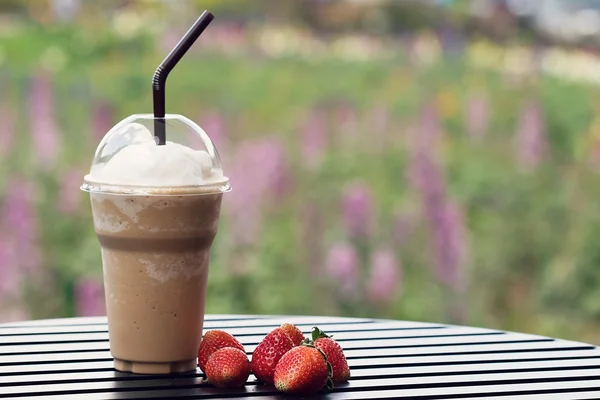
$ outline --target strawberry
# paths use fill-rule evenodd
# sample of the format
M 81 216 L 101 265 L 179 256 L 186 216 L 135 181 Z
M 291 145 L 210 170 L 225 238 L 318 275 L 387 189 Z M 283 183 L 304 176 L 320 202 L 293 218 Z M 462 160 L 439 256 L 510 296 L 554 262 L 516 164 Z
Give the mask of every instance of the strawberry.
M 289 323 L 285 323 L 280 326 L 290 338 L 295 346 L 297 346 L 301 344 L 301 342 L 305 340 L 305 338 L 301 330 L 294 325 Z
M 315 326 L 312 331 L 312 344 L 317 348 L 323 351 L 332 367 L 332 381 L 335 383 L 347 382 L 350 377 L 350 370 L 341 346 L 329 336 Z
M 289 393 L 303 395 L 314 395 L 326 385 L 329 389 L 333 387 L 331 380 L 331 365 L 328 363 L 327 358 L 323 352 L 311 345 L 301 345 L 294 348 L 286 353 L 280 360 L 276 367 L 274 377 L 274 383 L 277 390 Z
M 209 358 L 206 364 L 206 375 L 209 382 L 218 387 L 227 388 L 243 386 L 247 380 L 250 374 L 250 364 L 247 356 L 245 352 L 237 348 L 231 347 L 225 347 L 215 351 Z
M 258 380 L 269 384 L 273 384 L 273 377 L 276 365 L 283 355 L 293 348 L 293 342 L 282 328 L 276 328 L 268 334 L 265 337 L 259 344 L 253 352 L 251 364 L 252 371 Z
M 200 344 L 198 352 L 198 365 L 203 372 L 206 372 L 206 364 L 210 356 L 216 351 L 221 348 L 228 347 L 233 347 L 245 352 L 245 350 L 242 344 L 229 333 L 219 330 L 211 330 L 206 332 Z

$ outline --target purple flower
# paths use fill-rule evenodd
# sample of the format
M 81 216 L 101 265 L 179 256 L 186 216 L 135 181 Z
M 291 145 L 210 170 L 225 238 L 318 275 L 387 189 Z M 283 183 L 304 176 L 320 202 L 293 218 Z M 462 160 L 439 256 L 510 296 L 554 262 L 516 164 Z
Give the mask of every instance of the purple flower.
M 223 116 L 219 112 L 213 111 L 209 111 L 200 116 L 199 120 L 198 120 L 204 130 L 210 138 L 220 154 L 221 157 L 227 158 L 225 139 L 226 141 L 225 122 Z
M 29 240 L 34 236 L 35 226 L 35 218 L 32 213 L 31 200 L 32 196 L 32 189 L 27 181 L 15 179 L 9 185 L 6 194 L 3 211 L 3 220 L 5 224 L 13 230 L 13 234 L 20 240 Z
M 346 243 L 336 243 L 330 250 L 325 263 L 325 269 L 328 275 L 335 280 L 338 285 L 339 289 L 342 294 L 350 296 L 356 292 L 358 284 L 359 270 L 359 257 L 354 247 Z
M 76 213 L 78 211 L 82 193 L 79 189 L 82 179 L 83 174 L 81 170 L 77 168 L 73 168 L 68 170 L 62 175 L 57 203 L 58 210 L 63 214 L 68 215 Z
M 272 140 L 267 142 L 263 149 L 263 156 L 267 162 L 265 162 L 265 175 L 268 182 L 268 186 L 272 191 L 275 198 L 281 200 L 291 187 L 291 172 L 287 161 L 287 157 L 285 147 L 281 141 L 277 140 Z
M 342 209 L 343 221 L 348 235 L 352 238 L 364 238 L 369 237 L 372 232 L 372 227 L 373 205 L 371 190 L 369 186 L 363 183 L 357 183 L 348 187 L 345 192 L 342 199 Z
M 254 169 L 249 167 L 245 167 L 246 163 L 250 162 L 250 149 L 241 149 L 237 153 L 233 163 L 229 167 L 226 173 L 230 180 L 232 187 L 236 194 L 235 196 L 224 196 L 223 203 L 223 213 L 229 216 L 229 219 L 232 225 L 231 231 L 233 240 L 236 245 L 244 245 L 253 243 L 258 239 L 261 225 L 261 218 L 262 196 L 257 185 L 252 182 Z
M 431 213 L 431 225 L 433 229 L 433 241 L 436 258 L 436 273 L 438 280 L 448 287 L 452 288 L 456 292 L 461 292 L 464 288 L 464 278 L 463 264 L 466 260 L 466 235 L 462 213 L 458 206 L 452 202 L 447 201 Z
M 232 187 L 236 192 L 236 196 L 226 196 L 224 203 L 224 211 L 232 217 L 231 219 L 235 226 L 233 231 L 240 243 L 251 243 L 257 240 L 261 222 L 261 211 L 266 201 L 272 200 L 276 201 L 281 199 L 289 185 L 289 174 L 284 147 L 279 139 L 269 138 L 243 142 L 237 151 L 230 167 L 226 172 L 230 179 Z
M 76 283 L 75 292 L 76 312 L 77 316 L 101 316 L 105 315 L 105 306 L 104 293 L 102 285 L 100 282 L 94 279 L 83 278 Z
M 20 307 L 16 306 L 9 307 L 5 308 L 0 308 L 0 322 L 3 323 L 25 321 L 29 319 L 29 313 L 24 309 Z
M 433 207 L 442 202 L 446 195 L 445 178 L 439 165 L 434 161 L 430 155 L 422 151 L 412 154 L 411 163 L 408 170 L 409 178 L 413 186 L 420 195 L 423 200 L 424 206 L 429 207 Z
M 112 108 L 108 102 L 103 101 L 99 101 L 94 103 L 92 107 L 92 122 L 93 136 L 95 143 L 99 143 L 110 129 L 113 127 L 113 112 Z
M 313 110 L 304 122 L 300 135 L 301 141 L 301 152 L 303 160 L 308 167 L 314 167 L 320 163 L 323 157 L 324 152 L 327 146 L 327 141 L 326 132 L 327 128 L 323 114 L 318 110 Z
M 448 198 L 444 173 L 442 167 L 434 158 L 434 151 L 439 135 L 434 133 L 437 129 L 431 120 L 437 120 L 437 115 L 426 112 L 421 114 L 421 140 L 425 137 L 428 141 L 423 141 L 413 149 L 409 171 L 412 183 L 421 199 L 422 209 L 431 233 L 431 241 L 435 262 L 435 270 L 438 280 L 456 292 L 462 290 L 464 285 L 462 268 L 465 260 L 465 232 L 461 213 L 457 206 Z
M 389 303 L 398 290 L 401 279 L 401 270 L 394 254 L 389 248 L 381 248 L 372 253 L 370 260 L 370 270 L 369 279 L 367 285 L 367 296 L 371 302 L 383 304 Z
M 1 231 L 0 234 L 0 304 L 3 304 L 19 295 L 20 291 L 20 283 L 21 275 L 19 268 L 16 245 L 15 239 L 11 239 L 5 227 L 0 226 Z
M 37 219 L 33 202 L 34 192 L 30 182 L 16 178 L 9 183 L 5 192 L 5 196 L 3 206 L 0 215 L 3 230 L 10 232 L 10 237 L 13 242 L 19 270 L 23 273 L 34 273 L 39 265 L 41 258 L 40 250 L 38 244 Z
M 490 115 L 489 99 L 483 92 L 479 92 L 470 95 L 467 101 L 465 116 L 465 120 L 466 130 L 469 137 L 475 140 L 479 139 L 484 136 L 488 128 Z
M 55 100 L 51 81 L 49 76 L 44 73 L 39 73 L 32 78 L 29 95 L 29 117 L 35 157 L 36 161 L 43 165 L 52 165 L 58 156 L 59 148 L 59 137 L 54 108 Z
M 6 104 L 0 103 L 0 121 L 3 121 L 0 125 L 0 156 L 8 154 L 12 149 L 14 145 L 15 139 L 15 132 L 14 113 L 12 109 Z
M 408 169 L 409 179 L 426 204 L 432 206 L 443 201 L 445 197 L 445 178 L 441 167 L 436 159 L 436 150 L 441 138 L 441 128 L 437 112 L 431 105 L 427 105 L 422 110 L 418 127 L 415 132 L 417 136 L 414 144 L 411 149 L 411 162 Z
M 516 142 L 517 159 L 520 165 L 526 169 L 531 169 L 537 167 L 543 159 L 548 147 L 544 123 L 541 106 L 537 100 L 530 100 L 526 101 L 522 109 L 516 132 L 515 142 Z

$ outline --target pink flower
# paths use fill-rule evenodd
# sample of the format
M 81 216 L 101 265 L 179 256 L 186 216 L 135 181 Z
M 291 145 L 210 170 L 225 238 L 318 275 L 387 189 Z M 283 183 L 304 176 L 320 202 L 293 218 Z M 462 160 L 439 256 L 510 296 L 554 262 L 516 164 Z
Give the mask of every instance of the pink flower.
M 345 192 L 342 199 L 342 211 L 343 221 L 348 235 L 352 238 L 367 238 L 372 232 L 373 204 L 371 190 L 369 186 L 363 183 L 357 183 L 348 187 Z
M 1 219 L 0 218 L 1 229 L 7 232 L 10 232 L 9 241 L 14 253 L 15 261 L 18 265 L 19 271 L 25 274 L 35 272 L 41 261 L 41 253 L 38 241 L 38 235 L 37 218 L 33 202 L 34 194 L 34 189 L 30 182 L 20 179 L 15 178 L 9 183 L 5 192 L 4 204 L 0 213 Z
M 5 323 L 14 322 L 25 321 L 29 319 L 29 313 L 24 309 L 20 307 L 16 306 L 10 306 L 5 308 L 0 308 L 0 323 Z
M 26 319 L 26 313 L 18 308 L 11 308 L 12 303 L 17 304 L 22 301 L 21 296 L 21 284 L 24 279 L 37 278 L 41 261 L 41 253 L 38 242 L 37 221 L 32 201 L 33 193 L 32 188 L 29 182 L 15 178 L 7 184 L 1 204 L 0 215 L 0 304 L 8 305 L 8 308 L 0 306 L 0 319 L 7 321 Z
M 398 263 L 394 254 L 390 249 L 382 248 L 372 253 L 370 261 L 370 273 L 367 285 L 367 296 L 371 302 L 383 304 L 389 303 L 393 298 L 399 288 L 402 274 Z
M 327 146 L 327 128 L 323 114 L 318 110 L 313 110 L 304 122 L 300 135 L 301 141 L 301 152 L 303 160 L 308 167 L 314 167 L 320 163 L 323 157 L 324 152 Z
M 3 230 L 0 234 L 0 304 L 4 303 L 14 298 L 19 295 L 20 291 L 21 272 L 19 270 L 19 266 L 15 241 L 7 238 L 8 234 Z
M 461 292 L 464 290 L 465 280 L 463 264 L 466 262 L 466 231 L 461 210 L 455 203 L 448 201 L 443 204 L 435 214 L 434 219 L 431 221 L 433 229 L 433 242 L 436 258 L 436 273 L 438 280 L 448 287 L 452 288 L 456 292 Z
M 110 104 L 104 101 L 98 101 L 93 104 L 92 109 L 92 121 L 93 137 L 96 144 L 100 142 L 104 137 L 109 130 L 113 127 L 114 120 L 112 106 L 111 108 Z
M 358 284 L 359 266 L 359 260 L 358 255 L 354 247 L 346 243 L 338 243 L 331 248 L 325 262 L 325 269 L 328 275 L 334 279 L 338 286 L 342 294 L 349 295 L 356 293 Z
M 432 205 L 432 203 L 445 197 L 446 193 L 446 188 L 445 177 L 440 166 L 431 156 L 425 152 L 420 151 L 411 156 L 411 163 L 407 171 L 412 185 L 428 204 Z
M 231 221 L 234 225 L 233 230 L 235 236 L 234 240 L 240 244 L 249 244 L 258 241 L 262 220 L 262 209 L 268 201 L 277 201 L 281 199 L 289 184 L 288 179 L 289 174 L 284 147 L 279 139 L 270 138 L 242 142 L 236 153 L 232 163 L 226 171 L 236 196 L 225 196 L 223 212 L 231 217 Z
M 84 173 L 79 168 L 73 168 L 68 170 L 62 175 L 57 203 L 58 210 L 63 214 L 68 215 L 76 213 L 78 211 L 80 202 L 82 195 L 80 188 Z
M 200 125 L 210 138 L 222 158 L 228 159 L 226 147 L 226 139 L 225 122 L 223 117 L 218 111 L 211 110 L 201 115 L 198 121 Z
M 427 138 L 413 149 L 409 171 L 412 184 L 421 198 L 422 210 L 431 234 L 431 245 L 435 262 L 435 273 L 438 280 L 456 292 L 462 291 L 464 284 L 464 278 L 463 265 L 466 260 L 466 245 L 465 241 L 466 237 L 464 223 L 461 212 L 448 196 L 446 189 L 446 182 L 442 166 L 434 157 L 434 150 L 439 137 L 439 129 L 437 121 L 437 114 L 430 108 L 420 115 L 421 139 Z
M 36 161 L 42 165 L 49 165 L 53 164 L 57 157 L 59 152 L 59 136 L 54 107 L 55 101 L 51 80 L 49 75 L 45 73 L 39 73 L 32 78 L 29 95 L 29 118 L 34 150 Z
M 517 159 L 520 165 L 526 169 L 533 169 L 539 165 L 548 149 L 545 126 L 541 107 L 538 101 L 530 99 L 526 101 L 522 109 L 515 136 Z
M 75 290 L 76 312 L 77 316 L 101 316 L 105 315 L 105 306 L 104 293 L 102 285 L 99 281 L 89 278 L 82 278 L 76 283 Z
M 489 98 L 482 92 L 478 92 L 470 95 L 467 101 L 465 116 L 465 124 L 467 133 L 470 138 L 477 140 L 484 136 L 488 128 L 490 116 Z

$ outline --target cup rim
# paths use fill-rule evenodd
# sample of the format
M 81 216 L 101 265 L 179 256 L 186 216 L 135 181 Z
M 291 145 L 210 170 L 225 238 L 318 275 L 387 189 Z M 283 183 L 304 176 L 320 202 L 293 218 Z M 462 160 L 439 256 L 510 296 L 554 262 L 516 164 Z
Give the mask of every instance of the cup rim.
M 198 195 L 206 195 L 230 192 L 232 190 L 228 177 L 221 180 L 211 182 L 201 185 L 169 186 L 151 186 L 129 185 L 119 185 L 90 180 L 89 175 L 84 178 L 84 182 L 80 187 L 81 190 L 92 194 L 96 193 L 103 194 L 133 196 L 131 195 L 148 196 L 175 196 Z

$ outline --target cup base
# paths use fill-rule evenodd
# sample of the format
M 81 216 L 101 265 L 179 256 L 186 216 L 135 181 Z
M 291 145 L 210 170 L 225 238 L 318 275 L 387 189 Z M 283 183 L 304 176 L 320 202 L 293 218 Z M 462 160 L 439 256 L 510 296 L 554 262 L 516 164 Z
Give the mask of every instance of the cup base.
M 114 368 L 119 371 L 126 372 L 130 372 L 140 374 L 165 374 L 189 372 L 195 370 L 197 366 L 197 360 L 195 359 L 186 361 L 168 362 L 161 363 L 129 361 L 114 358 Z

